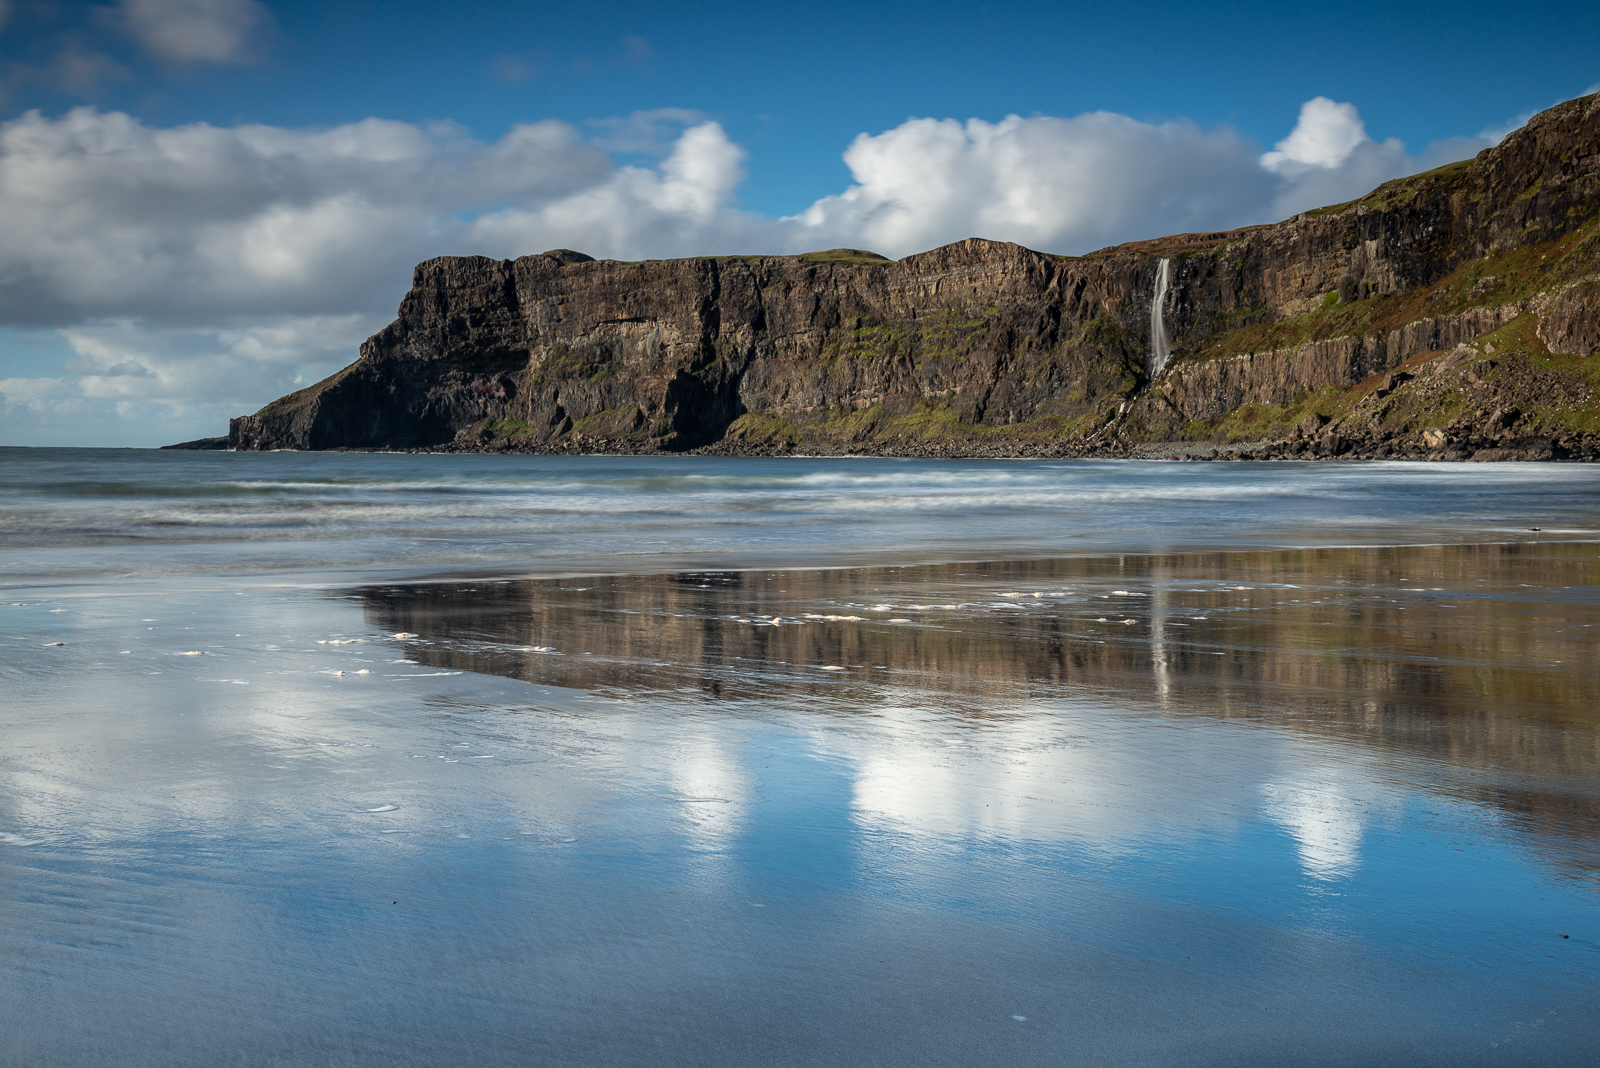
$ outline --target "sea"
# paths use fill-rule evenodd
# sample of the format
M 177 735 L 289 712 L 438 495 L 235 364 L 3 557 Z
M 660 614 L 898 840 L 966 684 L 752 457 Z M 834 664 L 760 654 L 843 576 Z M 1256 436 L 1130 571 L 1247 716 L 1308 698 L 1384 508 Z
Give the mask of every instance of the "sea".
M 1600 1064 L 1600 473 L 1591 465 L 412 455 L 3 448 L 0 464 L 0 1066 L 1183 1066 Z

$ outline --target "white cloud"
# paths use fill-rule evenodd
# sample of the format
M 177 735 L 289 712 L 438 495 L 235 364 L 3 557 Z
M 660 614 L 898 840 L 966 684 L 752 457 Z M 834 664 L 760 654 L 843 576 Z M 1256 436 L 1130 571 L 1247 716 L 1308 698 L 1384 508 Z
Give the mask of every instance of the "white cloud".
M 1332 169 L 1341 165 L 1357 148 L 1370 141 L 1357 109 L 1352 104 L 1336 102 L 1326 97 L 1316 97 L 1302 105 L 1296 127 L 1286 139 L 1277 143 L 1275 150 L 1260 157 L 1263 167 L 1281 174 L 1296 174 L 1314 168 Z
M 914 119 L 880 135 L 859 135 L 844 155 L 856 183 L 841 194 L 824 198 L 791 220 L 797 227 L 817 233 L 825 244 L 853 245 L 901 255 L 976 234 L 1061 251 L 1082 251 L 1128 238 L 1230 224 L 1251 217 L 1272 194 L 1273 177 L 1255 165 L 1255 148 L 1228 129 L 1206 132 L 1189 123 L 1150 124 L 1103 112 L 1068 118 L 1011 116 L 999 122 Z
M 859 135 L 844 153 L 854 182 L 790 217 L 774 218 L 742 210 L 736 199 L 746 154 L 719 125 L 690 110 L 666 109 L 595 123 L 590 135 L 557 120 L 518 125 L 494 142 L 479 141 L 452 124 L 418 125 L 373 118 L 329 129 L 194 125 L 152 128 L 125 114 L 80 108 L 52 120 L 34 111 L 0 125 L 0 326 L 63 330 L 74 354 L 61 386 L 80 399 L 199 410 L 226 392 L 241 413 L 352 358 L 361 336 L 390 317 L 418 260 L 449 252 L 513 256 L 561 246 L 623 259 L 864 246 L 895 257 L 977 234 L 1059 252 L 1080 252 L 1129 239 L 1273 220 L 1316 205 L 1346 200 L 1417 166 L 1397 141 L 1373 142 L 1353 106 L 1321 98 L 1306 103 L 1295 129 L 1269 153 L 1227 128 L 1206 130 L 1187 122 L 1147 123 L 1111 113 L 984 120 L 913 119 L 883 133 Z M 60 393 L 24 375 L 0 392 L 36 413 Z M 603 150 L 665 156 L 657 163 L 620 166 Z M 1478 139 L 1457 139 L 1438 151 L 1470 153 Z M 221 11 L 224 7 L 194 4 L 160 11 Z
M 226 64 L 245 62 L 248 58 L 252 34 L 269 20 L 267 10 L 255 0 L 120 0 L 116 13 L 117 21 L 151 55 L 163 61 L 183 63 L 200 62 Z
M 1260 167 L 1282 178 L 1286 183 L 1273 201 L 1273 214 L 1281 217 L 1326 204 L 1339 203 L 1366 193 L 1381 182 L 1416 170 L 1400 141 L 1391 138 L 1380 144 L 1370 138 L 1355 106 L 1318 96 L 1303 104 L 1294 130 L 1271 151 L 1260 156 Z
M 791 251 L 801 236 L 791 226 L 738 211 L 732 201 L 732 193 L 743 177 L 744 150 L 729 140 L 719 124 L 708 122 L 685 129 L 659 168 L 621 167 L 587 189 L 533 208 L 512 208 L 483 214 L 467 228 L 461 239 L 462 246 L 494 255 L 509 256 L 556 247 L 570 247 L 599 256 L 638 258 L 720 253 L 732 248 L 754 251 Z
M 103 320 L 59 331 L 73 355 L 59 365 L 65 377 L 21 376 L 0 380 L 0 445 L 37 444 L 151 446 L 226 432 L 228 418 L 257 409 L 264 401 L 310 384 L 348 363 L 362 340 L 384 324 L 387 315 L 353 315 L 282 318 L 234 328 L 155 327 L 136 320 Z
M 200 124 L 154 130 L 123 114 L 79 108 L 54 121 L 32 112 L 0 126 L 0 322 L 59 326 L 96 318 L 136 316 L 155 323 L 219 323 L 249 317 L 367 312 L 397 303 L 414 262 L 449 248 L 463 210 L 500 200 L 548 198 L 590 185 L 614 171 L 608 159 L 565 124 L 548 122 L 515 127 L 494 145 L 484 145 L 447 126 L 428 128 L 373 119 L 318 132 L 254 126 L 226 129 Z

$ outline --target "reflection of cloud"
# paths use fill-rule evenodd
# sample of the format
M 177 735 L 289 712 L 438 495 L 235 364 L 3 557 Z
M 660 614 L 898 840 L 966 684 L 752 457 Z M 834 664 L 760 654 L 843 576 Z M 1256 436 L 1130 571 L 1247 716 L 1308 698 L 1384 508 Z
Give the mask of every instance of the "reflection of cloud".
M 1218 759 L 1214 746 L 1205 753 L 1150 745 L 1149 734 L 1102 710 L 1051 703 L 1012 708 L 1007 719 L 956 732 L 921 708 L 881 709 L 878 714 L 887 731 L 862 739 L 849 754 L 856 769 L 853 805 L 860 822 L 893 824 L 896 831 L 959 839 L 980 837 L 1053 842 L 1093 840 L 1097 848 L 1108 849 L 1159 827 L 1163 836 L 1233 825 L 1252 790 L 1245 761 Z M 1218 765 L 1240 770 L 1238 776 L 1216 775 Z
M 668 770 L 672 786 L 689 827 L 689 837 L 693 845 L 701 849 L 714 850 L 728 847 L 743 821 L 747 798 L 745 771 L 738 755 L 709 740 L 701 740 L 686 745 L 674 752 Z
M 1364 820 L 1359 804 L 1347 790 L 1336 784 L 1283 783 L 1269 782 L 1261 787 L 1269 816 L 1283 826 L 1296 840 L 1302 865 L 1309 876 L 1324 880 L 1351 877 L 1361 863 L 1360 851 Z

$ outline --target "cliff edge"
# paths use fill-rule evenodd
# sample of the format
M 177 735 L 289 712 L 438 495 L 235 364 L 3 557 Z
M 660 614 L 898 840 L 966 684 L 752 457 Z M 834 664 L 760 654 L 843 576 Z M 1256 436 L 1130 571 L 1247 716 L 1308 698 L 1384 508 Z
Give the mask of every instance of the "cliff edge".
M 564 452 L 870 453 L 916 455 L 1414 455 L 1441 458 L 1595 458 L 1600 437 L 1600 94 L 1552 107 L 1474 159 L 1387 183 L 1362 198 L 1270 225 L 1136 242 L 1074 258 L 974 238 L 896 261 L 851 248 L 791 257 L 734 256 L 622 263 L 562 250 L 510 260 L 447 256 L 419 264 L 396 320 L 362 345 L 359 360 L 329 378 L 230 423 L 232 449 L 417 449 Z

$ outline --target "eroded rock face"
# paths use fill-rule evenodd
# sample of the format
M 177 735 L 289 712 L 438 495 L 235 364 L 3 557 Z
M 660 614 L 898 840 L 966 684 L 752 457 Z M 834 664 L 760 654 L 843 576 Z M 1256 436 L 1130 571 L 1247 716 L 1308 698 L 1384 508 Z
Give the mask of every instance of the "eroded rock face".
M 1567 288 L 1540 303 L 1538 332 L 1541 339 L 1552 352 L 1587 357 L 1600 352 L 1600 281 L 1588 281 Z
M 1048 410 L 1079 415 L 1107 395 L 1122 395 L 1138 380 L 1138 343 L 1119 322 L 1136 304 L 1141 260 L 1111 263 L 1108 292 L 1057 296 L 1062 262 L 1015 245 L 974 239 L 898 262 L 818 263 L 795 257 L 625 263 L 598 261 L 564 264 L 548 254 L 500 262 L 479 258 L 442 258 L 420 264 L 397 321 L 366 342 L 356 365 L 233 424 L 236 448 L 408 447 L 484 443 L 530 446 L 601 441 L 642 449 L 686 449 L 714 442 L 743 413 L 768 413 L 810 425 L 871 408 L 902 415 L 923 406 L 953 408 L 963 423 L 1013 422 Z M 1098 333 L 1076 339 L 1072 333 L 1097 315 L 1106 319 Z
M 1600 97 L 1590 96 L 1545 112 L 1476 159 L 1387 185 L 1356 202 L 1266 226 L 1135 243 L 1077 258 L 1054 257 L 1007 243 L 972 239 L 893 262 L 853 250 L 799 257 L 743 257 L 619 263 L 564 250 L 506 261 L 451 256 L 420 263 L 396 321 L 365 342 L 358 361 L 327 380 L 232 422 L 232 448 L 411 448 L 650 451 L 717 447 L 725 451 L 1083 451 L 1150 438 L 1205 438 L 1245 405 L 1290 405 L 1309 391 L 1349 387 L 1431 352 L 1446 351 L 1534 313 L 1539 337 L 1552 352 L 1588 356 L 1600 346 L 1600 236 Z M 1163 314 L 1175 351 L 1168 371 L 1153 379 L 1148 366 L 1150 307 L 1158 263 L 1172 260 L 1171 289 Z M 1293 345 L 1270 345 L 1274 324 L 1305 325 Z M 1549 263 L 1522 264 L 1517 249 L 1549 248 Z M 1264 348 L 1236 351 L 1263 330 Z
M 1308 389 L 1353 386 L 1421 354 L 1450 349 L 1501 327 L 1523 312 L 1518 304 L 1495 308 L 1473 309 L 1456 316 L 1422 319 L 1388 331 L 1315 341 L 1291 350 L 1278 350 L 1188 363 L 1176 368 L 1160 388 L 1163 395 L 1187 420 L 1220 420 L 1244 405 L 1286 405 Z

